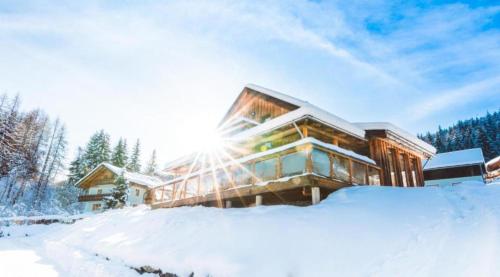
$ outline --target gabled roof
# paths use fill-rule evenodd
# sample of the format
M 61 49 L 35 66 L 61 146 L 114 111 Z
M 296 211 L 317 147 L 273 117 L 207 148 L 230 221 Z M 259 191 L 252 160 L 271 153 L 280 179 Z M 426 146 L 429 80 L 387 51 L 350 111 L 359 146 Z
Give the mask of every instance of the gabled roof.
M 365 131 L 372 130 L 383 130 L 391 132 L 396 135 L 421 148 L 427 152 L 431 154 L 435 154 L 437 149 L 433 146 L 420 139 L 416 136 L 398 127 L 391 123 L 387 122 L 358 122 L 353 124 L 365 130 Z
M 100 169 L 105 168 L 111 171 L 114 175 L 119 175 L 124 171 L 124 176 L 126 180 L 133 183 L 151 188 L 159 185 L 164 182 L 161 179 L 154 177 L 138 173 L 129 172 L 124 169 L 115 166 L 108 163 L 102 163 L 97 166 L 90 172 L 76 183 L 75 186 L 79 186 L 82 182 L 91 176 L 95 173 Z
M 456 151 L 449 152 L 437 154 L 427 162 L 424 166 L 424 171 L 426 170 L 446 168 L 463 166 L 480 164 L 484 164 L 484 157 L 481 148 L 475 148 L 471 149 Z
M 255 127 L 237 134 L 233 137 L 231 139 L 239 140 L 266 132 L 294 122 L 307 116 L 313 117 L 320 120 L 334 128 L 352 135 L 361 139 L 365 139 L 365 134 L 364 130 L 343 119 L 307 102 L 284 94 L 276 91 L 265 88 L 253 84 L 249 84 L 244 87 L 260 93 L 261 93 L 291 104 L 299 108 L 270 120 Z M 241 93 L 238 98 L 238 100 L 241 96 Z

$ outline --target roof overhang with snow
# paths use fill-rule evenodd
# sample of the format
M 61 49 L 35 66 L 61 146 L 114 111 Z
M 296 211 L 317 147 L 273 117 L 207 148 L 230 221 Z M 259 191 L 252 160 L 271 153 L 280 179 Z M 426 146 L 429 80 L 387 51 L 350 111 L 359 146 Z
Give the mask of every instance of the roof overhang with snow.
M 385 131 L 390 138 L 396 141 L 398 141 L 411 147 L 417 150 L 425 153 L 430 156 L 434 155 L 436 152 L 436 148 L 433 146 L 420 139 L 416 136 L 398 127 L 391 123 L 385 122 L 358 122 L 353 124 L 367 131 L 376 131 L 378 130 Z
M 230 139 L 239 140 L 264 133 L 294 122 L 307 117 L 314 118 L 333 128 L 351 135 L 363 140 L 365 139 L 365 134 L 364 130 L 345 120 L 322 109 L 305 101 L 303 101 L 276 91 L 265 88 L 249 83 L 238 97 L 235 103 L 240 99 L 244 92 L 248 89 L 293 105 L 298 108 L 252 128 L 237 134 Z M 228 113 L 228 114 L 233 111 L 234 103 Z M 227 114 L 226 116 L 223 121 L 227 119 Z
M 126 180 L 133 184 L 149 188 L 151 188 L 159 185 L 164 182 L 158 178 L 138 173 L 129 172 L 121 168 L 112 165 L 107 163 L 101 163 L 86 175 L 75 183 L 75 186 L 80 187 L 90 187 L 85 185 L 88 180 L 104 171 L 109 171 L 115 176 L 119 175 L 123 172 Z
M 443 153 L 437 154 L 424 164 L 424 171 L 439 169 L 457 167 L 467 166 L 474 165 L 485 165 L 484 157 L 481 148 L 475 148 L 471 149 L 463 150 Z

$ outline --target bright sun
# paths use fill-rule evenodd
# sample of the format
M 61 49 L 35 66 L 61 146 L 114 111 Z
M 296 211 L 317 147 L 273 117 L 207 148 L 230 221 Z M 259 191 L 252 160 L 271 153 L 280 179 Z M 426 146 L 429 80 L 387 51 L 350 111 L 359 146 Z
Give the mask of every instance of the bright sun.
M 220 149 L 224 146 L 224 142 L 220 134 L 216 131 L 212 131 L 204 134 L 203 133 L 203 137 L 200 137 L 200 141 L 199 142 L 200 149 L 198 150 L 205 152 L 212 152 Z

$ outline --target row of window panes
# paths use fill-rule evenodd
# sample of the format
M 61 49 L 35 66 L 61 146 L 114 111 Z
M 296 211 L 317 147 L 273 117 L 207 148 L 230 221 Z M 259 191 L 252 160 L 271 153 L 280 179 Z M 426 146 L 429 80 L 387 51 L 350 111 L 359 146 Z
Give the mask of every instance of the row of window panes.
M 215 179 L 212 173 L 202 175 L 200 186 L 198 192 L 198 181 L 199 177 L 188 179 L 185 183 L 185 189 L 176 188 L 176 193 L 174 197 L 176 200 L 187 197 L 193 197 L 197 195 L 203 195 L 214 192 L 217 183 L 219 189 L 223 190 L 232 186 L 227 174 L 231 175 L 235 185 L 239 186 L 251 184 L 253 182 L 251 165 L 245 164 L 232 171 L 232 173 L 220 170 L 215 173 Z M 313 149 L 312 154 L 312 171 L 316 174 L 328 177 L 332 176 L 337 179 L 349 182 L 350 180 L 349 159 L 335 155 L 329 155 L 328 153 L 318 149 Z M 295 176 L 306 173 L 307 167 L 307 151 L 299 151 L 287 155 L 281 156 L 281 177 Z M 352 162 L 352 182 L 358 184 L 380 185 L 380 180 L 379 171 L 372 167 L 353 161 Z M 277 179 L 278 157 L 256 162 L 254 172 L 257 179 L 262 182 Z M 167 193 L 163 193 L 163 200 L 170 200 L 165 198 Z M 176 186 L 182 186 L 182 182 L 178 182 Z M 185 195 L 180 194 L 185 191 Z
M 409 158 L 409 173 L 407 173 L 405 163 L 406 156 L 401 153 L 397 158 L 394 156 L 397 156 L 395 151 L 389 148 L 387 158 L 388 156 L 388 163 L 391 179 L 392 185 L 398 185 L 406 187 L 411 185 L 408 182 L 410 179 L 413 184 L 413 186 L 417 186 L 418 181 L 417 180 L 417 160 L 414 158 Z M 396 173 L 396 158 L 401 166 L 401 177 L 402 183 L 398 184 Z

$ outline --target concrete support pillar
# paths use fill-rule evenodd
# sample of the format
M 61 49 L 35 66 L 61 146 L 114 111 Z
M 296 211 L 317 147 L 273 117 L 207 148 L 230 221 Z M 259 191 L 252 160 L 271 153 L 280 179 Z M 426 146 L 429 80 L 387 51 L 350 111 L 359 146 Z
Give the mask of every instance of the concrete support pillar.
M 255 206 L 261 206 L 262 204 L 263 199 L 262 195 L 256 195 L 255 204 Z
M 231 208 L 232 206 L 232 201 L 228 200 L 226 202 L 225 208 Z
M 312 204 L 314 205 L 319 203 L 320 201 L 320 188 L 318 187 L 312 187 L 311 190 Z

